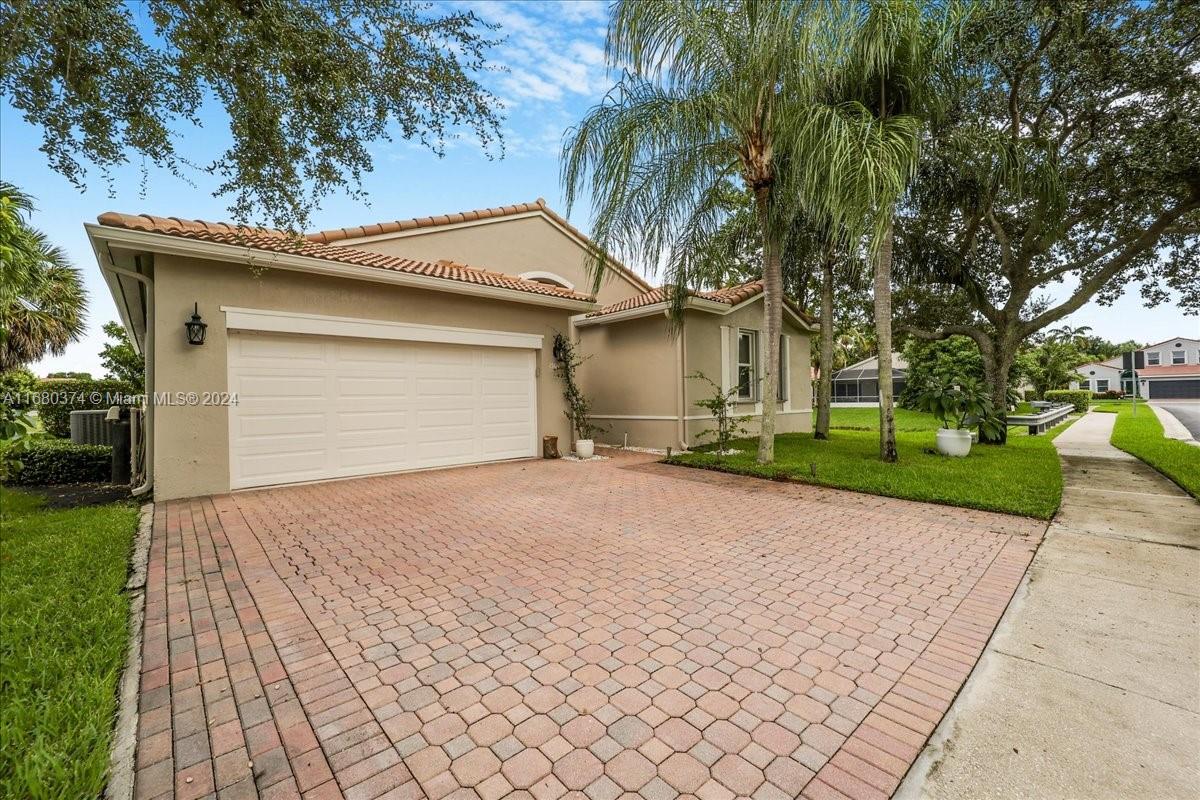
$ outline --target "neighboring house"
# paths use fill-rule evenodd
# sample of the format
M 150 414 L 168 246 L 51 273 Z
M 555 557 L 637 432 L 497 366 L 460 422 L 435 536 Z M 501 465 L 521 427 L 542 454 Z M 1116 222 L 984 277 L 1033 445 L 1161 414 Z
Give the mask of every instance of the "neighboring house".
M 676 377 L 694 369 L 735 377 L 744 366 L 731 332 L 722 345 L 721 330 L 756 333 L 761 327 L 761 287 L 750 285 L 690 300 L 680 337 L 668 337 L 665 316 L 632 320 L 611 311 L 623 302 L 657 315 L 652 287 L 620 263 L 606 261 L 596 293 L 588 277 L 595 245 L 541 202 L 316 233 L 302 238 L 282 232 L 187 220 L 105 213 L 86 229 L 130 339 L 147 358 L 147 391 L 155 398 L 146 417 L 147 472 L 159 499 L 219 493 L 243 488 L 537 456 L 542 435 L 556 435 L 565 446 L 572 438 L 551 353 L 555 333 L 577 334 L 584 353 L 595 352 L 581 378 L 598 412 L 658 423 L 609 433 L 600 440 L 659 447 L 694 443 L 701 426 L 689 404 L 698 394 Z M 806 369 L 790 366 L 780 430 L 809 430 L 808 404 L 790 400 L 809 397 Z M 788 314 L 788 364 L 808 365 L 808 323 L 794 311 Z M 184 328 L 196 308 L 207 327 L 204 345 L 190 345 Z M 681 397 L 665 408 L 633 399 L 652 396 L 660 380 Z M 683 351 L 671 377 L 657 369 Z
M 602 442 L 681 448 L 696 444 L 699 433 L 714 427 L 712 415 L 695 403 L 714 394 L 712 385 L 692 375 L 700 372 L 727 392 L 737 389 L 733 415 L 749 417 L 746 428 L 757 435 L 762 412 L 762 379 L 766 346 L 762 333 L 762 283 L 757 281 L 726 289 L 688 294 L 681 324 L 673 331 L 668 317 L 669 293 L 661 288 L 606 306 L 575 321 L 582 354 L 588 357 L 581 371 L 581 386 L 592 401 L 596 422 L 607 429 L 595 437 Z M 816 329 L 789 301 L 784 303 L 775 430 L 779 433 L 811 430 L 810 332 Z
M 1073 389 L 1084 389 L 1096 393 L 1111 391 L 1125 391 L 1122 387 L 1120 360 L 1118 358 L 1116 366 L 1104 361 L 1086 363 L 1073 369 L 1083 379 L 1070 382 L 1069 387 Z
M 879 373 L 878 356 L 873 356 L 834 372 L 832 383 L 832 403 L 837 404 L 856 404 L 879 405 Z M 901 354 L 893 353 L 892 364 L 893 396 L 898 397 L 905 387 L 907 372 L 907 363 Z
M 1178 337 L 1153 344 L 1141 349 L 1144 356 L 1144 369 L 1138 370 L 1139 396 L 1151 399 L 1200 399 L 1200 339 Z M 1094 392 L 1119 389 L 1126 394 L 1133 394 L 1133 378 L 1122 374 L 1122 356 L 1080 366 L 1076 370 L 1085 380 L 1070 383 L 1071 389 L 1084 388 Z

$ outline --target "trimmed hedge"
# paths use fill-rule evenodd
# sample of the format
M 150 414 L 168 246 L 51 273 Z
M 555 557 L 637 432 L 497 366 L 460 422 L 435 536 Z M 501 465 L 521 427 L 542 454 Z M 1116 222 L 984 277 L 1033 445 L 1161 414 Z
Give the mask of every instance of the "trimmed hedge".
M 113 405 L 118 405 L 138 394 L 137 388 L 127 382 L 114 379 L 45 379 L 38 383 L 35 406 L 47 433 L 60 438 L 68 438 L 70 434 L 70 411 L 87 410 L 107 409 Z
M 1102 392 L 1095 392 L 1091 395 L 1094 400 L 1121 400 L 1124 396 L 1123 391 L 1117 390 L 1109 390 Z
M 1027 389 L 1023 391 L 1023 399 L 1025 402 L 1029 402 L 1042 399 L 1036 389 Z
M 111 478 L 111 466 L 112 448 L 107 446 L 75 444 L 63 439 L 42 439 L 31 443 L 19 457 L 22 465 L 13 478 L 13 483 L 20 485 L 54 485 L 74 483 L 108 483 Z
M 1087 390 L 1050 390 L 1045 393 L 1045 400 L 1051 402 L 1071 403 L 1074 407 L 1075 412 L 1084 413 L 1088 410 L 1091 399 L 1091 392 Z

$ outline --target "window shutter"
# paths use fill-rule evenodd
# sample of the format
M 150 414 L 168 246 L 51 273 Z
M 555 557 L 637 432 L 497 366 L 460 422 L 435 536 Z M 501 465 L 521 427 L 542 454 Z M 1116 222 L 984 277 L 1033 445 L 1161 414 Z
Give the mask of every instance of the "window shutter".
M 723 325 L 720 329 L 721 339 L 721 369 L 720 384 L 723 392 L 727 393 L 734 387 L 732 376 L 735 371 L 735 364 L 733 360 L 736 352 L 736 342 L 730 338 L 736 335 L 731 327 Z

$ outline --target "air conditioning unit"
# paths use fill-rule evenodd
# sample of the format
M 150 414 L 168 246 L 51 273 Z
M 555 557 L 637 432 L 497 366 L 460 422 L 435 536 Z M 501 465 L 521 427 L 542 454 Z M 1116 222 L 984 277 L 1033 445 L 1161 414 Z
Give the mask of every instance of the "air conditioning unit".
M 99 410 L 83 410 L 70 412 L 70 437 L 72 442 L 77 444 L 112 445 L 116 434 L 119 429 L 116 425 L 111 424 L 106 421 L 108 409 Z

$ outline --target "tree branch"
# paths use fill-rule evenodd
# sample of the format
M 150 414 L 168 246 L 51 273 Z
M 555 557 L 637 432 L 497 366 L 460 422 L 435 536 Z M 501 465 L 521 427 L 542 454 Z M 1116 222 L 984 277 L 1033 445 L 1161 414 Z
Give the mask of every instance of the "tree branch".
M 1084 305 L 1137 256 L 1157 243 L 1161 236 L 1173 226 L 1176 221 L 1185 214 L 1200 207 L 1200 190 L 1196 190 L 1190 199 L 1170 210 L 1163 212 L 1142 234 L 1127 244 L 1123 250 L 1093 276 L 1083 281 L 1071 297 L 1059 305 L 1049 309 L 1024 324 L 1021 331 L 1026 335 L 1031 334 L 1079 309 Z M 1076 267 L 1081 265 L 1071 264 Z

